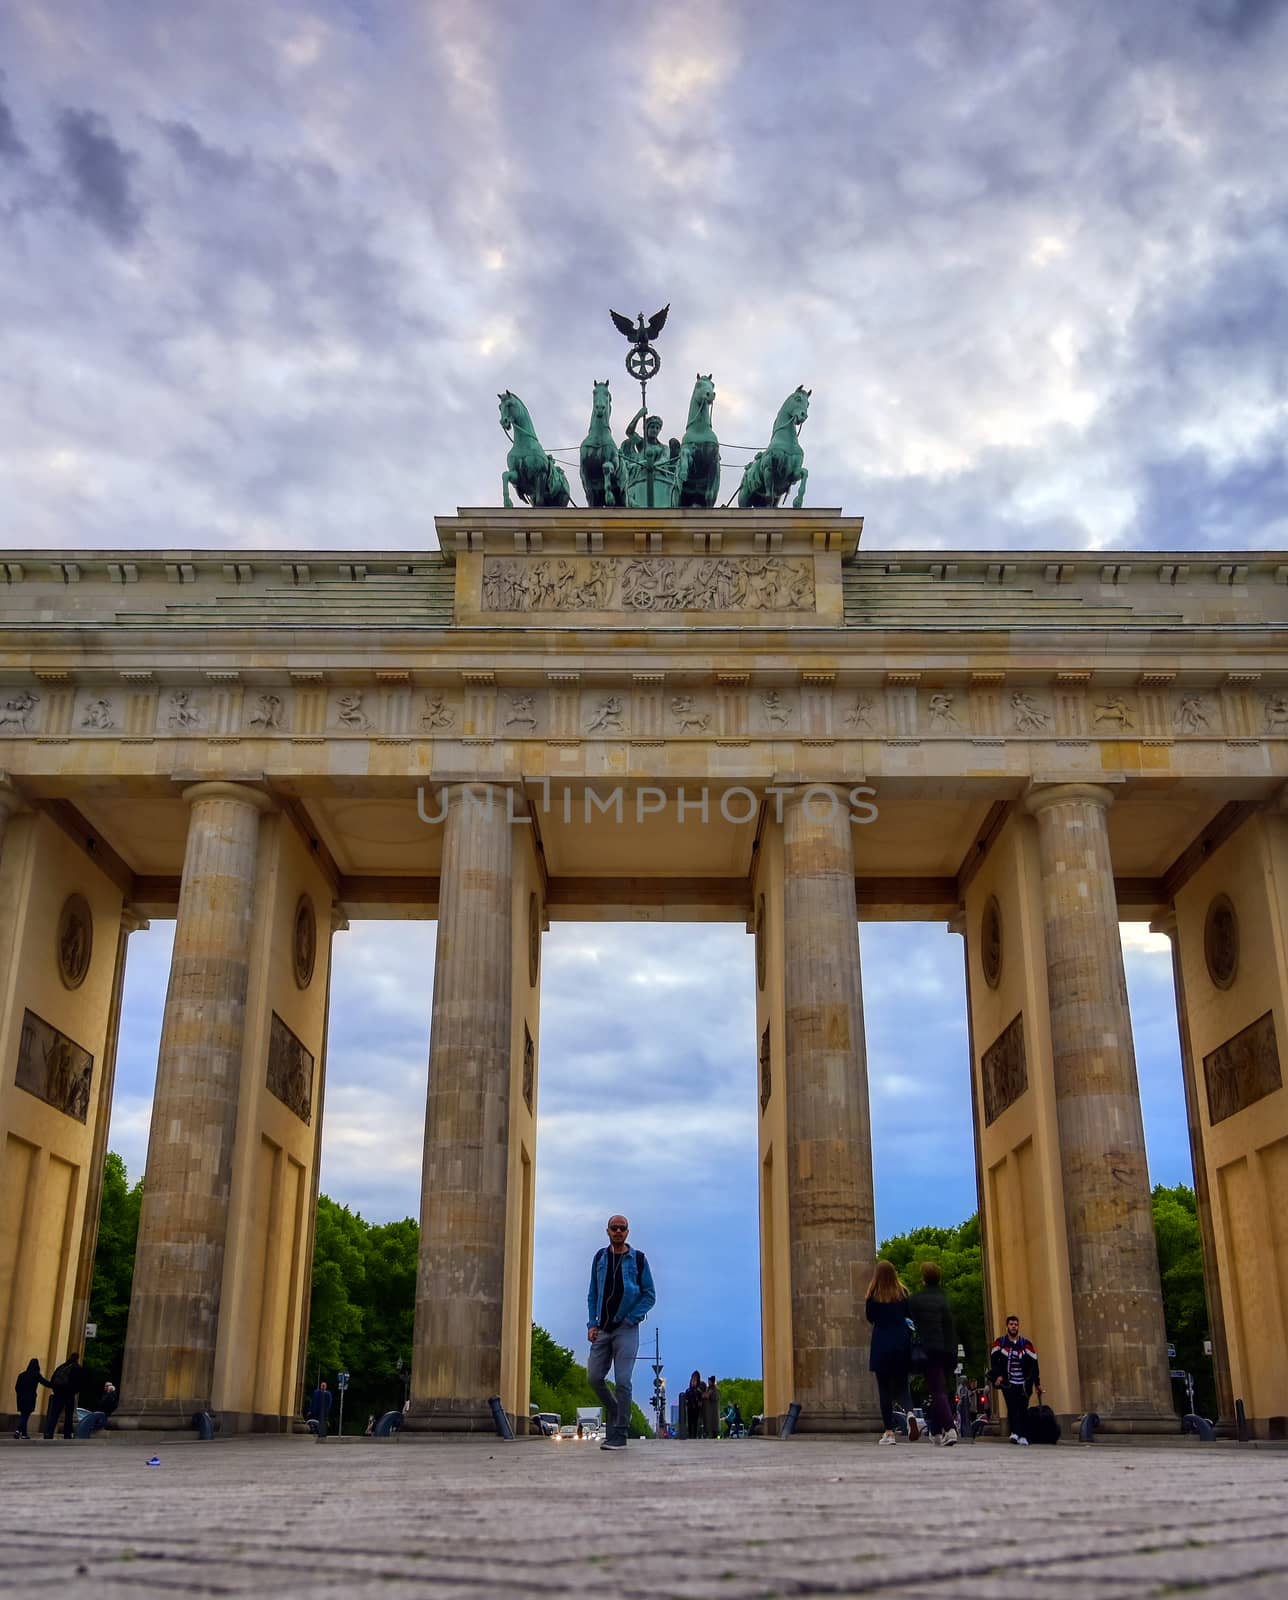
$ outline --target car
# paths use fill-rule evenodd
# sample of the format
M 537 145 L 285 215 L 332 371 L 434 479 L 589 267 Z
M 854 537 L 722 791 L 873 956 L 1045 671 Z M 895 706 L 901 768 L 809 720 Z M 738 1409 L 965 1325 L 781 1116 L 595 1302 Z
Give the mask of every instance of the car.
M 532 1418 L 532 1423 L 539 1432 L 548 1437 L 557 1437 L 561 1426 L 561 1420 L 558 1414 L 538 1412 Z
M 558 1431 L 558 1438 L 565 1440 L 578 1440 L 578 1435 L 576 1424 L 563 1424 Z

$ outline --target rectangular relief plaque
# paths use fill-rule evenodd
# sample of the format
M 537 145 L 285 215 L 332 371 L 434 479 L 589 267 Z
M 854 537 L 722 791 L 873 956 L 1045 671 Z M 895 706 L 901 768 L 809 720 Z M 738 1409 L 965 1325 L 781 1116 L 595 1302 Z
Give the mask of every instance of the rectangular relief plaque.
M 267 1072 L 267 1086 L 269 1091 L 301 1119 L 306 1125 L 310 1123 L 314 1059 L 278 1014 L 272 1012 Z
M 89 1052 L 31 1011 L 25 1010 L 15 1080 L 16 1085 L 84 1125 L 87 1121 L 93 1070 L 93 1057 Z
M 1283 1086 L 1273 1015 L 1267 1012 L 1205 1056 L 1203 1062 L 1210 1124 L 1215 1124 L 1254 1104 Z
M 1017 1015 L 982 1055 L 981 1064 L 985 1126 L 990 1125 L 1025 1092 L 1028 1086 L 1022 1013 Z

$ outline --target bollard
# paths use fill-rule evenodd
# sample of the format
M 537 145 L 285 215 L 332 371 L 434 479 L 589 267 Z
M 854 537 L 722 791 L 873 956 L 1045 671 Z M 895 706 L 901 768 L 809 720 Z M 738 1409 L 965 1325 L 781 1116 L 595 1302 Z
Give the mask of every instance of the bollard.
M 801 1404 L 792 1401 L 788 1408 L 779 1435 L 780 1439 L 786 1440 L 792 1436 L 801 1412 Z
M 1238 1398 L 1235 1403 L 1236 1421 L 1236 1437 L 1241 1442 L 1247 1442 L 1249 1438 L 1249 1431 L 1245 1407 L 1242 1398 Z
M 497 1434 L 501 1439 L 514 1441 L 515 1436 L 508 1417 L 503 1407 L 499 1396 L 489 1397 L 489 1404 L 494 1421 Z
M 1080 1423 L 1078 1437 L 1081 1442 L 1094 1442 L 1095 1430 L 1102 1424 L 1098 1413 L 1090 1412 L 1083 1416 Z
M 1186 1415 L 1182 1419 L 1181 1430 L 1183 1434 L 1193 1432 L 1202 1442 L 1211 1442 L 1215 1440 L 1216 1436 L 1212 1423 L 1199 1415 L 1191 1413 Z
M 382 1439 L 391 1437 L 401 1432 L 403 1425 L 403 1412 L 396 1410 L 392 1410 L 383 1414 L 373 1429 L 373 1437 Z
M 215 1432 L 215 1421 L 211 1413 L 200 1411 L 193 1414 L 191 1421 L 191 1425 L 201 1440 L 212 1440 Z

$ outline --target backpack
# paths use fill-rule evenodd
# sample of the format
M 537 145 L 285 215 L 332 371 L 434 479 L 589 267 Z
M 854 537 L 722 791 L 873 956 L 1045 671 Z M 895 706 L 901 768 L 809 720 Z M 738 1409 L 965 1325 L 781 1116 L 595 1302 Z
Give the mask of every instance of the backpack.
M 68 1388 L 73 1384 L 76 1375 L 71 1362 L 65 1361 L 58 1366 L 51 1376 L 50 1383 L 53 1388 Z

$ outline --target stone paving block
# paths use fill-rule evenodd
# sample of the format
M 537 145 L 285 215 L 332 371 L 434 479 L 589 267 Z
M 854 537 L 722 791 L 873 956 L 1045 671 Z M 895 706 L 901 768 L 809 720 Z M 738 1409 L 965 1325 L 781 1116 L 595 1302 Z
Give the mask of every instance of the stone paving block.
M 879 1594 L 886 1600 L 1028 1600 L 1034 1595 L 1115 1600 L 1154 1595 L 1176 1582 L 1242 1600 L 1250 1585 L 1288 1585 L 1288 1537 L 1281 1535 L 1285 1455 L 1213 1451 L 1199 1456 L 1164 1447 L 1029 1452 L 1024 1459 L 1027 1509 L 1022 1527 L 999 1530 L 995 1502 L 1000 1458 L 995 1449 L 933 1454 L 915 1447 L 875 1457 L 870 1441 L 837 1441 L 702 1448 L 654 1444 L 613 1459 L 595 1451 L 504 1448 L 485 1442 L 313 1445 L 310 1440 L 231 1440 L 165 1451 L 156 1470 L 136 1441 L 20 1459 L 0 1448 L 0 1539 L 11 1559 L 0 1575 L 0 1594 L 120 1595 L 337 1596 L 580 1596 L 610 1592 L 619 1600 L 758 1600 Z M 930 1574 L 916 1532 L 923 1527 L 983 1529 L 981 1538 L 938 1537 Z M 53 1556 L 41 1531 L 56 1521 L 63 1538 Z

